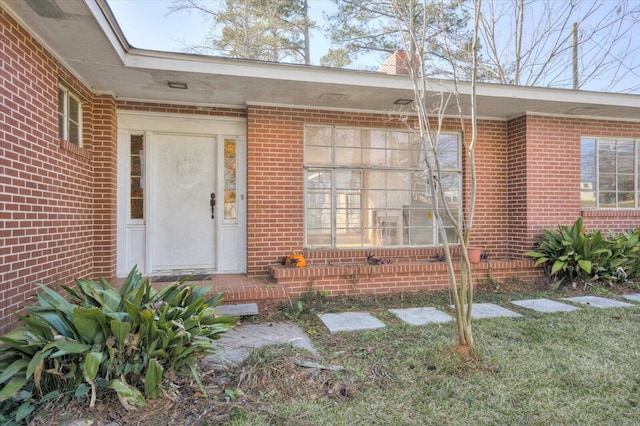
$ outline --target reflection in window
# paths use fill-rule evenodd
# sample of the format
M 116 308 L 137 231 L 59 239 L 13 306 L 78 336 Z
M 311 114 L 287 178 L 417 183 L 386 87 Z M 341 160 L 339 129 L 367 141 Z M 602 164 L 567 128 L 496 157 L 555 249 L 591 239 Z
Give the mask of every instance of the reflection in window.
M 409 131 L 359 129 L 322 126 L 308 126 L 305 130 L 305 168 L 306 188 L 305 214 L 306 246 L 311 247 L 364 247 L 427 246 L 439 244 L 431 197 L 428 193 L 422 162 L 424 158 L 419 137 Z M 438 141 L 439 158 L 442 170 L 440 185 L 444 186 L 445 198 L 452 210 L 460 215 L 461 169 L 458 134 L 442 134 Z M 452 224 L 444 221 L 449 235 L 455 235 Z
M 131 166 L 130 177 L 130 219 L 144 219 L 144 135 L 130 135 L 130 162 Z
M 640 160 L 637 146 L 639 141 L 621 139 L 601 138 L 581 138 L 581 208 L 638 208 L 638 199 L 640 191 L 638 164 Z
M 237 218 L 236 197 L 236 141 L 233 139 L 225 139 L 224 142 L 224 219 L 228 219 L 233 220 Z

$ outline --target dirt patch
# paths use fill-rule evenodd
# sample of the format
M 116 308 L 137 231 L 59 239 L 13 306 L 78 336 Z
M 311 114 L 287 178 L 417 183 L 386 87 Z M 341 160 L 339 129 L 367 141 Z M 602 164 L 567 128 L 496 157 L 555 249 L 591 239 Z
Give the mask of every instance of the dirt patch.
M 307 363 L 300 359 L 300 355 L 287 345 L 276 348 L 267 348 L 254 352 L 247 363 L 238 373 L 233 386 L 252 399 L 270 398 L 287 399 L 295 397 L 315 400 L 324 398 L 333 399 L 350 399 L 357 393 L 357 387 L 351 379 L 349 371 L 338 366 L 325 365 L 314 361 Z
M 206 398 L 195 382 L 182 378 L 175 378 L 170 383 L 165 381 L 165 387 L 170 390 L 161 397 L 155 400 L 148 400 L 145 406 L 139 407 L 132 411 L 127 411 L 122 407 L 114 393 L 104 391 L 98 393 L 98 401 L 92 410 L 86 399 L 80 400 L 74 399 L 64 404 L 60 401 L 51 401 L 41 409 L 30 425 L 72 424 L 72 422 L 84 422 L 74 424 L 113 425 L 146 425 L 165 424 L 186 425 L 217 424 L 227 421 L 235 404 L 231 403 L 224 398 L 224 388 L 229 381 L 227 377 L 220 376 L 216 377 L 207 373 L 202 373 L 203 384 L 208 395 Z
M 36 426 L 56 424 L 131 425 L 208 425 L 223 424 L 229 420 L 234 410 L 256 411 L 269 416 L 275 423 L 305 425 L 304 419 L 283 419 L 265 408 L 264 401 L 293 399 L 301 396 L 312 400 L 323 399 L 350 400 L 358 391 L 349 371 L 318 363 L 317 358 L 303 350 L 286 345 L 256 349 L 247 362 L 236 369 L 223 374 L 211 371 L 202 371 L 201 376 L 207 395 L 203 394 L 196 383 L 185 378 L 175 377 L 169 382 L 165 382 L 165 388 L 170 390 L 159 399 L 147 401 L 147 405 L 128 412 L 122 407 L 114 393 L 100 392 L 95 409 L 89 409 L 87 400 L 74 399 L 70 402 L 52 401 L 42 408 L 30 425 Z

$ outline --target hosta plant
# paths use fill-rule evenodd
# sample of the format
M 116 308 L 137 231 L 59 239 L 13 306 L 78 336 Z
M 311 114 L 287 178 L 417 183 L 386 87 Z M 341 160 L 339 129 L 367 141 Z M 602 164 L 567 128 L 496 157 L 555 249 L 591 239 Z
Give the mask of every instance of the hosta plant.
M 98 387 L 115 391 L 122 405 L 128 409 L 145 404 L 145 398 L 156 398 L 161 394 L 163 381 L 167 372 L 191 376 L 202 387 L 197 369 L 197 360 L 214 352 L 212 341 L 218 338 L 235 323 L 235 318 L 217 315 L 216 308 L 222 300 L 222 294 L 209 295 L 212 288 L 188 285 L 183 281 L 172 284 L 158 291 L 134 268 L 119 290 L 113 287 L 107 281 L 77 280 L 74 287 L 62 286 L 67 293 L 65 297 L 48 287 L 41 286 L 37 298 L 37 304 L 26 308 L 26 315 L 20 317 L 24 324 L 0 337 L 0 413 L 10 413 L 9 417 L 19 421 L 29 416 L 36 403 L 63 395 L 82 397 L 87 395 L 91 406 L 95 405 Z M 10 419 L 0 417 L 0 423 Z

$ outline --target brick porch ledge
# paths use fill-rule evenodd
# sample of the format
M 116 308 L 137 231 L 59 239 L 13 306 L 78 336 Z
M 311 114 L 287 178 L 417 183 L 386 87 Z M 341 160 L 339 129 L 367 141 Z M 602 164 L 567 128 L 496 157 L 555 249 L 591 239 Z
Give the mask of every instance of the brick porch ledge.
M 297 297 L 307 291 L 327 291 L 330 295 L 403 292 L 427 290 L 436 290 L 448 288 L 448 276 L 445 262 L 417 261 L 412 262 L 375 265 L 364 263 L 351 263 L 311 264 L 304 268 L 290 268 L 279 265 L 269 265 L 268 271 L 278 285 L 286 286 L 289 297 Z M 516 278 L 526 282 L 531 282 L 543 278 L 543 268 L 534 267 L 534 261 L 526 259 L 516 260 L 493 260 L 471 265 L 474 284 L 482 280 Z M 454 264 L 457 271 L 460 265 Z

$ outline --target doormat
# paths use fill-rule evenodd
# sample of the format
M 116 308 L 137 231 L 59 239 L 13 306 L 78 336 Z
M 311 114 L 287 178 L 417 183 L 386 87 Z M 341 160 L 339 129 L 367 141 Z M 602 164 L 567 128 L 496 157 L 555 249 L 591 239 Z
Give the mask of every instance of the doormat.
M 152 278 L 152 282 L 178 282 L 187 277 L 189 277 L 188 281 L 208 281 L 212 279 L 211 274 L 197 274 L 191 275 L 184 274 L 180 275 L 175 275 L 157 276 Z

